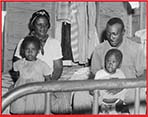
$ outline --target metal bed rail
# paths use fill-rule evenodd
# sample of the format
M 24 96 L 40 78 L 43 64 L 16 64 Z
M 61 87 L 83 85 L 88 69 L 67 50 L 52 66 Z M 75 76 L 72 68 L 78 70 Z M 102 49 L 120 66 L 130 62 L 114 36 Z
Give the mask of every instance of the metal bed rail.
M 96 80 L 84 80 L 62 81 L 58 81 L 42 82 L 38 82 L 26 84 L 10 90 L 2 97 L 2 113 L 6 108 L 6 107 L 12 103 L 15 100 L 21 97 L 29 94 L 40 93 L 60 92 L 79 91 L 94 90 L 95 94 L 94 92 L 93 109 L 92 114 L 98 114 L 98 94 L 97 92 L 98 90 L 116 88 L 136 88 L 135 105 L 135 114 L 138 114 L 139 112 L 140 99 L 139 98 L 139 88 L 143 88 L 146 87 L 146 79 L 136 79 L 130 78 L 132 79 L 114 79 Z M 50 113 L 49 111 L 48 113 Z M 47 114 L 46 112 L 45 114 Z M 50 109 L 50 106 L 49 107 Z

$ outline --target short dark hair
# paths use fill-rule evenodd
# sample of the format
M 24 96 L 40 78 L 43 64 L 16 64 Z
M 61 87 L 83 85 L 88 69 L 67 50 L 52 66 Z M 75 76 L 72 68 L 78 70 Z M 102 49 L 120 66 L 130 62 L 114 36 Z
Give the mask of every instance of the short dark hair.
M 20 48 L 20 54 L 22 57 L 23 59 L 25 56 L 25 49 L 28 44 L 33 43 L 39 52 L 41 46 L 40 41 L 37 37 L 33 36 L 29 36 L 31 35 L 27 36 L 26 36 L 23 41 Z
M 105 56 L 105 62 L 111 55 L 115 55 L 115 56 L 119 63 L 118 66 L 119 68 L 122 62 L 123 56 L 123 55 L 121 51 L 117 49 L 112 49 L 108 50 Z
M 114 17 L 110 19 L 107 23 L 107 25 L 111 25 L 111 26 L 118 23 L 119 24 L 121 24 L 122 28 L 123 31 L 124 29 L 124 25 L 123 21 L 119 18 L 118 17 Z
M 31 18 L 30 19 L 28 26 L 28 27 L 31 33 L 34 29 L 34 27 L 36 19 L 38 19 L 40 17 L 45 17 L 47 19 L 48 23 L 48 28 L 50 28 L 50 16 L 46 10 L 44 9 L 40 9 L 42 10 L 39 10 L 33 13 Z

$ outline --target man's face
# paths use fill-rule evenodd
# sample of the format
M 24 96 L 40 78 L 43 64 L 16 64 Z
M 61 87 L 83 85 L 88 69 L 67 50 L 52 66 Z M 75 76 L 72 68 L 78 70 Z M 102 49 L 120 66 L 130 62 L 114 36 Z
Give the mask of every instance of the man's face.
M 118 47 L 121 43 L 123 38 L 124 32 L 123 28 L 122 30 L 122 25 L 117 23 L 112 25 L 107 25 L 106 30 L 106 36 L 109 42 L 112 47 Z

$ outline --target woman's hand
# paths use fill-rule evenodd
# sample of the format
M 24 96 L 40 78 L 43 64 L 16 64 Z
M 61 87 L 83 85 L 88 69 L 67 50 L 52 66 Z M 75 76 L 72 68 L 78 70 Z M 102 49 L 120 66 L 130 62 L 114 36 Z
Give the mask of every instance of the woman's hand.
M 52 75 L 52 80 L 58 80 L 60 78 L 63 71 L 63 66 L 62 59 L 57 59 L 59 60 L 54 60 L 53 69 L 54 69 Z

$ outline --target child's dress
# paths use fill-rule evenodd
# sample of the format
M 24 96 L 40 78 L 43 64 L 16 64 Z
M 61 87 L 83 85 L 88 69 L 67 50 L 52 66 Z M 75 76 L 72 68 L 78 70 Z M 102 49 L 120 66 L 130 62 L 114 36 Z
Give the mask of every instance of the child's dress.
M 124 79 L 126 78 L 123 72 L 119 69 L 118 68 L 114 74 L 110 74 L 108 73 L 103 69 L 99 71 L 98 71 L 95 76 L 95 80 L 102 79 L 109 79 L 113 78 Z M 124 100 L 126 91 L 128 90 L 124 89 L 123 90 L 116 94 L 112 94 L 107 92 L 106 90 L 102 90 L 98 91 L 100 92 L 100 97 L 99 98 L 101 104 L 102 100 L 102 99 L 107 98 L 105 99 L 110 99 L 117 98 L 123 100 Z
M 24 59 L 21 59 L 14 63 L 14 71 L 19 71 L 20 75 L 19 79 L 17 80 L 14 87 L 17 87 L 21 85 L 33 82 L 44 82 L 45 80 L 44 76 L 50 75 L 51 74 L 51 70 L 47 64 L 39 59 L 38 59 L 35 61 L 28 61 Z M 39 94 L 32 94 L 22 97 L 18 99 L 14 102 L 11 105 L 11 113 L 18 114 L 44 114 L 45 108 L 45 94 L 41 93 Z

